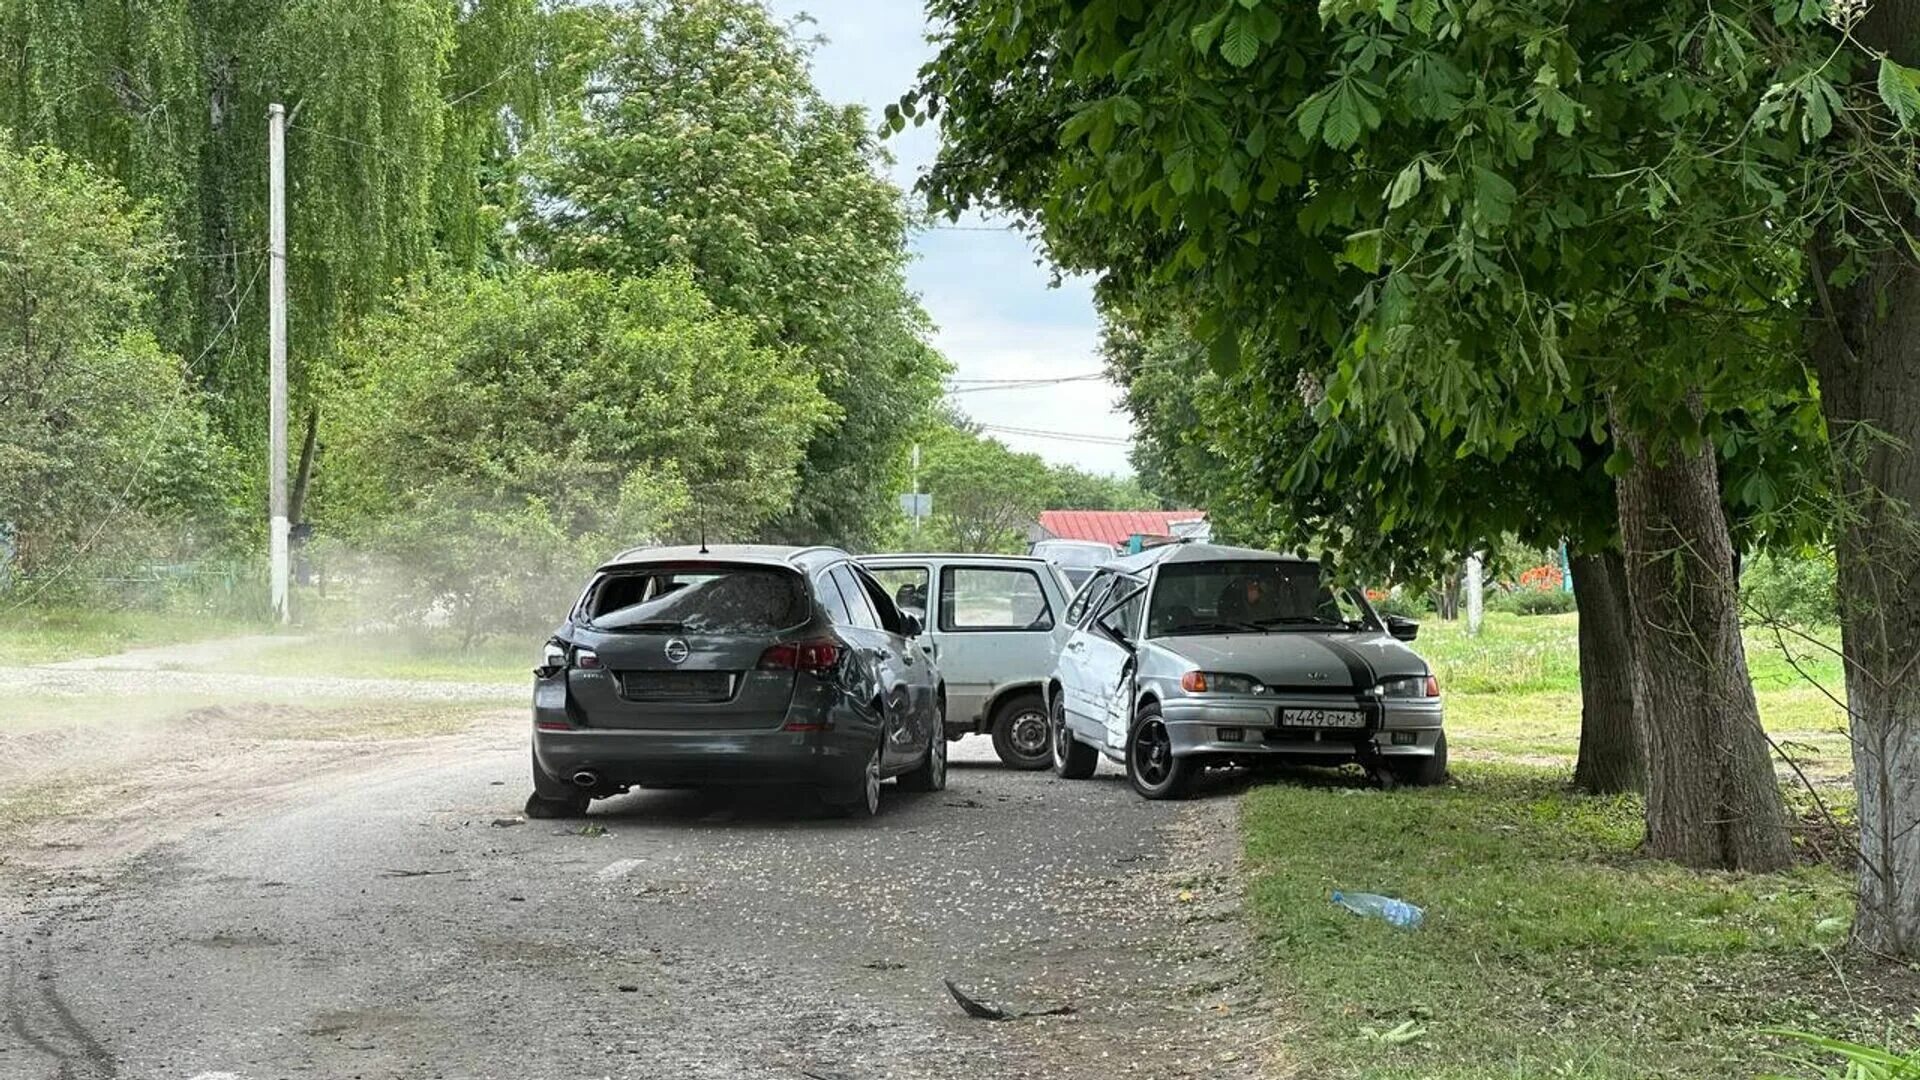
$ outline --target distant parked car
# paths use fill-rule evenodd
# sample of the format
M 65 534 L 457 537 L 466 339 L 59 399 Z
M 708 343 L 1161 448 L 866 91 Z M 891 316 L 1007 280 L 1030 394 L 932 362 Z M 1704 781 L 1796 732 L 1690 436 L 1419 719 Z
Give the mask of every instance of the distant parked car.
M 535 679 L 531 817 L 578 816 L 596 799 L 641 786 L 683 787 L 742 784 L 795 784 L 816 787 L 829 804 L 860 816 L 878 812 L 881 781 L 894 775 L 911 790 L 940 790 L 946 783 L 945 688 L 921 641 L 920 620 L 902 612 L 870 574 L 838 549 L 733 546 L 631 549 L 597 570 L 570 615 L 548 643 Z
M 1439 684 L 1430 666 L 1406 644 L 1417 636 L 1417 622 L 1377 615 L 1360 594 L 1328 587 L 1316 562 L 1250 550 L 1193 544 L 1157 548 L 1118 560 L 1099 572 L 1077 595 L 1066 615 L 1073 628 L 1048 689 L 1055 768 L 1064 778 L 1090 777 L 1100 754 L 1123 763 L 1134 790 L 1152 799 L 1182 796 L 1208 765 L 1289 759 L 1310 763 L 1362 761 L 1409 785 L 1438 784 L 1447 777 L 1447 751 Z
M 949 554 L 871 556 L 861 559 L 902 608 L 920 616 L 946 683 L 949 707 L 945 729 L 950 739 L 973 733 L 990 734 L 999 759 L 1014 769 L 1044 769 L 1052 763 L 1043 688 L 1069 630 L 1064 616 L 1070 591 L 1051 563 L 1032 557 Z
M 1095 541 L 1051 539 L 1031 543 L 1029 554 L 1044 559 L 1058 567 L 1066 577 L 1072 589 L 1077 591 L 1096 571 L 1116 557 L 1116 550 L 1113 546 Z

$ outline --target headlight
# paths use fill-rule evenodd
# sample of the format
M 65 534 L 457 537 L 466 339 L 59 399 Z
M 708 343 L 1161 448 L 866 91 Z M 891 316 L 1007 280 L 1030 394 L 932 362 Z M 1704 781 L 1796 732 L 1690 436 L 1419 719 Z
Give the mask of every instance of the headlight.
M 1385 680 L 1374 689 L 1375 695 L 1386 698 L 1413 699 L 1436 698 L 1440 696 L 1439 684 L 1436 676 L 1430 674 L 1423 676 L 1410 676 L 1398 677 Z
M 1184 673 L 1180 682 L 1184 691 L 1191 693 L 1232 694 L 1260 694 L 1266 691 L 1264 684 L 1250 677 L 1242 675 L 1196 671 Z

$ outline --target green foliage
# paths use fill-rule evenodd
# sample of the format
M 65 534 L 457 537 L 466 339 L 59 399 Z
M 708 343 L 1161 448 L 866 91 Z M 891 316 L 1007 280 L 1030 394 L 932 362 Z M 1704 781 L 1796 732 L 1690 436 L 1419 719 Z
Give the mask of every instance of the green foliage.
M 263 441 L 266 427 L 264 261 L 267 207 L 267 105 L 279 101 L 288 107 L 290 335 L 297 386 L 345 328 L 381 303 L 395 280 L 425 268 L 438 251 L 468 265 L 479 258 L 503 215 L 494 203 L 512 196 L 507 134 L 539 119 L 541 80 L 532 61 L 544 33 L 538 0 L 214 0 L 69 0 L 0 5 L 0 52 L 17 60 L 0 66 L 0 123 L 13 126 L 25 142 L 53 144 L 113 175 L 136 197 L 149 201 L 181 247 L 162 278 L 151 324 L 164 347 L 191 357 L 210 352 L 196 373 L 216 404 L 217 429 L 236 441 Z
M 1835 562 L 1830 552 L 1814 555 L 1783 551 L 1758 553 L 1744 562 L 1740 577 L 1741 600 L 1750 621 L 1784 624 L 1798 628 L 1821 628 L 1836 625 L 1838 618 Z
M 1048 472 L 1055 494 L 1047 509 L 1114 510 L 1136 510 L 1157 509 L 1160 503 L 1132 476 L 1114 476 L 1091 473 L 1071 466 L 1057 465 L 1049 467 Z
M 599 273 L 525 271 L 503 278 L 444 278 L 403 293 L 393 313 L 370 320 L 345 350 L 340 378 L 324 408 L 329 452 L 316 483 L 317 519 L 351 551 L 374 553 L 399 614 L 415 620 L 451 606 L 464 633 L 507 632 L 545 620 L 594 562 L 625 546 L 706 532 L 715 540 L 749 536 L 790 503 L 808 439 L 831 412 L 809 373 L 795 358 L 757 346 L 747 320 L 713 308 L 683 269 L 615 280 Z M 374 576 L 363 560 L 354 560 L 359 578 Z
M 203 399 L 188 387 L 180 362 L 160 349 L 144 326 L 154 280 L 171 251 L 148 207 L 133 203 L 117 184 L 81 163 L 50 149 L 16 152 L 0 136 L 0 522 L 9 527 L 15 559 L 0 571 L 28 599 L 80 591 L 92 569 L 117 561 L 190 557 L 230 538 L 236 470 L 230 451 L 207 424 Z
M 602 11 L 585 66 L 591 90 L 580 110 L 555 126 L 530 168 L 538 192 L 521 232 L 526 242 L 552 264 L 632 274 L 683 261 L 717 304 L 750 320 L 760 344 L 797 358 L 814 372 L 836 408 L 834 422 L 821 428 L 809 449 L 795 508 L 769 529 L 781 537 L 865 544 L 889 521 L 909 437 L 926 422 L 945 365 L 926 343 L 929 323 L 905 285 L 907 211 L 900 193 L 880 175 L 885 161 L 862 111 L 830 105 L 811 84 L 806 49 L 755 0 L 686 4 L 651 1 Z
M 931 530 L 916 541 L 922 547 L 969 552 L 1019 553 L 1025 550 L 1029 527 L 1037 521 L 1039 512 L 1058 501 L 1054 477 L 1038 455 L 1017 453 L 995 440 L 953 427 L 940 427 L 923 435 L 922 486 L 933 498 Z
M 1685 445 L 1711 438 L 1721 450 L 1737 524 L 1770 534 L 1811 530 L 1808 493 L 1821 489 L 1819 417 L 1800 364 L 1805 241 L 1816 223 L 1839 216 L 1818 160 L 1823 127 L 1875 125 L 1873 109 L 1845 91 L 1862 58 L 1818 18 L 1776 20 L 1772 5 L 1612 4 L 1250 3 L 1237 12 L 1200 0 L 1138 5 L 933 1 L 929 12 L 949 29 L 910 104 L 939 114 L 947 143 L 926 187 L 938 209 L 998 206 L 1035 221 L 1050 254 L 1066 268 L 1101 274 L 1108 315 L 1147 340 L 1170 329 L 1196 338 L 1202 363 L 1186 360 L 1186 382 L 1137 395 L 1134 411 L 1192 412 L 1202 370 L 1223 380 L 1198 428 L 1232 467 L 1217 481 L 1258 533 L 1308 534 L 1346 549 L 1344 563 L 1385 569 L 1399 551 L 1441 562 L 1502 532 L 1604 545 L 1611 445 L 1609 404 L 1621 423 Z M 1893 190 L 1912 190 L 1911 140 L 1896 140 L 1892 155 L 1854 163 Z M 1180 445 L 1155 433 L 1159 453 Z
M 1920 1051 L 1901 1052 L 1888 1045 L 1872 1045 L 1802 1032 L 1787 1031 L 1778 1034 L 1804 1046 L 1803 1053 L 1793 1055 L 1807 1071 L 1800 1075 L 1828 1080 L 1913 1080 L 1920 1077 Z
M 1487 607 L 1521 616 L 1559 615 L 1573 612 L 1576 607 L 1574 593 L 1560 588 L 1540 589 L 1521 587 L 1494 594 L 1488 598 Z
M 1432 610 L 1426 594 L 1410 589 L 1405 589 L 1372 602 L 1374 609 L 1383 617 L 1394 616 L 1417 620 L 1425 619 L 1431 616 Z

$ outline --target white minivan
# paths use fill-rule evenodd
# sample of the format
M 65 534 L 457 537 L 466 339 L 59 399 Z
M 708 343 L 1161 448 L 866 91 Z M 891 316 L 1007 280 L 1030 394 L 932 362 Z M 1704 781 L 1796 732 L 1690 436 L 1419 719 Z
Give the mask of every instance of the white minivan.
M 1070 629 L 1066 615 L 1071 589 L 1053 564 L 1035 557 L 961 554 L 896 554 L 863 557 L 859 560 L 903 610 L 920 618 L 947 689 L 946 733 L 951 740 L 969 734 L 990 734 L 999 759 L 1012 768 L 1038 770 L 1052 765 L 1044 690 Z

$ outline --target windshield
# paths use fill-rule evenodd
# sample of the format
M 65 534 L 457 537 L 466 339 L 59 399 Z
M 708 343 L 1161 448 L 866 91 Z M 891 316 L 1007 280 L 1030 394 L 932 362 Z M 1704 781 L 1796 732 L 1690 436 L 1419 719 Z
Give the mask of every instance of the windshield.
M 717 567 L 704 565 L 698 568 L 653 568 L 617 571 L 602 577 L 591 589 L 585 606 L 589 627 L 604 631 L 652 631 L 718 634 L 765 633 L 793 626 L 806 620 L 807 601 L 799 576 L 791 572 L 771 567 Z
M 1044 541 L 1034 545 L 1033 554 L 1065 568 L 1092 569 L 1103 565 L 1114 558 L 1113 550 L 1103 545 L 1078 543 L 1068 544 L 1049 543 Z
M 1320 565 L 1313 562 L 1250 560 L 1172 564 L 1159 569 L 1148 619 L 1149 636 L 1235 632 L 1281 632 L 1294 629 L 1358 629 L 1369 625 L 1365 607 L 1348 590 L 1334 590 L 1323 581 Z

